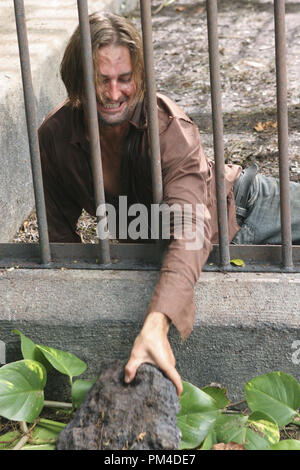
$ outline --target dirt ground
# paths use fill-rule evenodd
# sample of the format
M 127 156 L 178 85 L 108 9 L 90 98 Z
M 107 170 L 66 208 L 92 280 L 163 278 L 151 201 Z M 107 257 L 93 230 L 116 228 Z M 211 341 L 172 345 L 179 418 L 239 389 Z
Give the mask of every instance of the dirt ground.
M 249 161 L 256 161 L 265 174 L 278 175 L 275 52 L 273 1 L 257 0 L 219 0 L 218 5 L 218 22 L 223 114 L 224 124 L 224 146 L 225 160 L 247 165 Z M 153 15 L 153 32 L 157 85 L 158 90 L 174 99 L 198 125 L 206 155 L 213 158 L 213 150 L 209 69 L 205 2 L 186 1 L 174 2 Z M 289 130 L 289 149 L 291 180 L 300 181 L 300 4 L 286 1 L 286 14 Z M 153 12 L 161 5 L 161 1 L 153 1 Z
M 276 94 L 275 51 L 273 0 L 219 0 L 218 5 L 218 23 L 224 129 L 224 161 L 236 163 L 246 166 L 253 161 L 258 162 L 261 172 L 267 175 L 279 176 L 278 161 Z M 213 158 L 214 153 L 213 146 L 208 49 L 205 2 L 189 1 L 190 0 L 172 1 L 153 0 L 152 4 L 153 22 L 153 39 L 157 86 L 158 91 L 167 95 L 179 104 L 198 125 L 205 151 L 208 157 Z M 300 3 L 286 1 L 286 18 L 289 140 L 290 179 L 300 182 Z M 36 241 L 38 237 L 34 212 L 21 228 L 14 241 Z M 85 212 L 79 222 L 79 230 L 84 242 L 93 242 L 95 233 L 92 220 Z M 129 16 L 135 24 L 140 27 L 139 10 Z

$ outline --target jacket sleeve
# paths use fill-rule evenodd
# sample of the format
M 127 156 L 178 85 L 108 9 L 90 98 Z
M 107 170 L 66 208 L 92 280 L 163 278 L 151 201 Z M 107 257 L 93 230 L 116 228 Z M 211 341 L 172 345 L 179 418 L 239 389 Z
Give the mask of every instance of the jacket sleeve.
M 50 128 L 42 125 L 39 130 L 39 140 L 44 190 L 48 229 L 50 242 L 65 243 L 76 243 L 81 242 L 80 236 L 76 232 L 76 224 L 82 210 L 78 205 L 66 191 L 60 171 L 59 158 L 63 158 L 63 155 L 58 155 L 56 149 L 54 137 Z
M 180 219 L 174 219 L 170 229 L 171 235 L 166 254 L 163 260 L 159 278 L 157 283 L 148 309 L 148 313 L 155 311 L 161 312 L 168 316 L 184 339 L 192 332 L 195 314 L 194 295 L 194 287 L 211 250 L 211 219 L 208 207 L 208 193 L 207 186 L 211 178 L 208 164 L 201 145 L 199 132 L 197 126 L 191 121 L 175 117 L 160 137 L 164 199 L 164 203 L 171 207 L 176 203 L 178 211 L 185 215 Z

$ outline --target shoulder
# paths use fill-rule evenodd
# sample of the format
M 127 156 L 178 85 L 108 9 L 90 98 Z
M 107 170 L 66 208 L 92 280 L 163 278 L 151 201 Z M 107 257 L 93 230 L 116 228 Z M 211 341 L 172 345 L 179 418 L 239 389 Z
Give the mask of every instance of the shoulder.
M 67 101 L 64 101 L 48 114 L 44 119 L 38 130 L 39 138 L 45 139 L 55 135 L 55 139 L 59 136 L 64 136 L 67 138 L 69 138 L 71 134 L 71 130 L 72 116 L 74 113 L 74 111 Z
M 160 133 L 163 133 L 169 126 L 173 120 L 181 120 L 189 123 L 194 126 L 194 122 L 190 119 L 181 107 L 176 104 L 173 100 L 162 94 L 158 93 L 157 94 L 158 114 Z

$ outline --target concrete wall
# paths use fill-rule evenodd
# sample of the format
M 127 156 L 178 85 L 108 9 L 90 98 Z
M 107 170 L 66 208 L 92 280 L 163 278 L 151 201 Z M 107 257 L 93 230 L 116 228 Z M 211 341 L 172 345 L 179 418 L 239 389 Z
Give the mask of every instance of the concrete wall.
M 0 242 L 10 242 L 20 224 L 33 208 L 34 203 L 30 162 L 21 75 L 18 51 L 13 2 L 9 0 L 0 0 L 0 46 L 1 50 L 0 73 L 0 219 Z M 37 0 L 25 0 L 25 6 L 34 89 L 36 98 L 38 120 L 39 124 L 47 114 L 65 98 L 65 90 L 59 76 L 59 66 L 66 42 L 78 23 L 77 6 L 76 0 L 54 0 L 44 3 Z M 100 10 L 107 10 L 119 13 L 132 10 L 137 4 L 137 0 L 89 0 L 89 12 Z
M 227 388 L 231 399 L 238 400 L 243 396 L 243 388 L 246 381 L 258 375 L 277 370 L 291 374 L 300 381 L 300 341 L 300 315 L 299 308 L 300 274 L 246 274 L 202 273 L 195 289 L 195 298 L 197 310 L 194 331 L 184 343 L 173 326 L 170 332 L 170 340 L 176 357 L 178 369 L 183 379 L 202 387 L 216 381 Z M 158 272 L 70 270 L 25 270 L 15 269 L 11 271 L 0 270 L 0 340 L 6 345 L 6 361 L 10 362 L 21 358 L 19 335 L 12 334 L 12 329 L 17 328 L 36 342 L 71 352 L 87 362 L 88 368 L 84 376 L 91 378 L 99 373 L 102 361 L 109 359 L 128 359 L 134 339 L 139 331 L 158 276 Z M 48 397 L 60 400 L 69 394 L 68 383 L 60 376 L 50 374 L 48 381 Z

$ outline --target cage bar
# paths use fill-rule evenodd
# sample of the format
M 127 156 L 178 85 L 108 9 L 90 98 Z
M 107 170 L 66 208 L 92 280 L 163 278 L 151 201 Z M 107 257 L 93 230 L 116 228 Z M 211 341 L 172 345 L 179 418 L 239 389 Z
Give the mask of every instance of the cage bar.
M 220 254 L 220 265 L 223 269 L 230 265 L 229 237 L 228 232 L 227 209 L 227 204 L 225 180 L 224 147 L 223 138 L 223 119 L 222 114 L 221 91 L 220 69 L 219 60 L 218 31 L 217 19 L 218 15 L 217 8 L 217 0 L 206 0 L 209 55 L 210 73 L 211 95 L 212 110 L 213 130 L 215 163 L 216 175 L 216 188 L 219 238 Z
M 293 268 L 292 242 L 291 227 L 290 191 L 289 189 L 289 167 L 288 144 L 288 120 L 287 97 L 287 82 L 286 59 L 286 44 L 285 21 L 285 0 L 274 0 L 275 45 L 276 67 L 277 99 L 278 144 L 279 156 L 280 195 L 281 224 L 282 242 L 282 261 L 284 268 L 292 270 Z
M 34 93 L 32 79 L 30 58 L 28 41 L 24 2 L 23 0 L 14 0 L 14 7 L 17 33 L 21 70 L 25 108 L 26 120 L 33 182 L 34 193 L 39 233 L 39 244 L 42 264 L 47 264 L 51 262 L 51 256 L 48 232 L 42 175 L 40 155 L 37 128 L 37 120 Z
M 105 205 L 105 194 L 103 177 L 100 142 L 98 117 L 97 110 L 94 77 L 94 70 L 90 30 L 88 7 L 87 0 L 77 0 L 79 22 L 84 76 L 85 92 L 87 112 L 87 118 L 92 160 L 92 170 L 96 209 L 100 206 Z M 105 239 L 99 239 L 100 252 L 99 255 L 103 264 L 108 264 L 111 262 L 110 258 L 109 237 Z
M 146 81 L 146 97 L 149 129 L 151 160 L 152 178 L 153 198 L 153 202 L 157 204 L 161 203 L 163 199 L 163 189 L 161 169 L 161 159 L 160 150 L 159 131 L 157 110 L 156 87 L 153 52 L 152 33 L 151 0 L 140 0 L 140 4 L 142 28 L 143 42 L 145 69 Z

